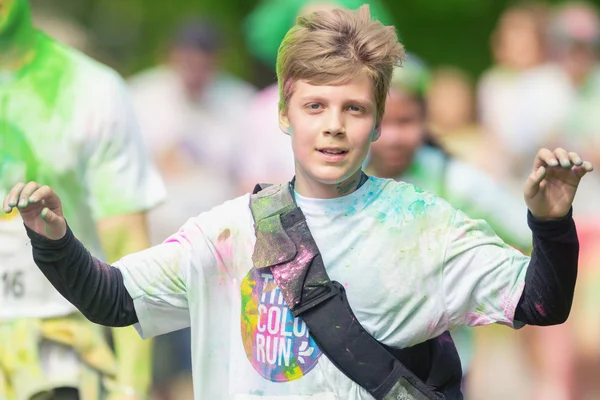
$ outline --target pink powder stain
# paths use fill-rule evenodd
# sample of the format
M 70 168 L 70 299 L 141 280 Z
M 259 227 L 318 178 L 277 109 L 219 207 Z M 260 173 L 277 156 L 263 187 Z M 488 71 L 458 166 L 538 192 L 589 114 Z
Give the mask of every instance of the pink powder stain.
M 493 324 L 495 321 L 492 319 L 484 315 L 478 313 L 472 312 L 471 313 L 467 313 L 465 316 L 465 325 L 472 327 L 475 326 L 481 326 Z
M 536 303 L 535 306 L 536 309 L 541 316 L 545 317 L 546 315 L 546 313 L 543 307 L 540 303 Z
M 282 264 L 282 268 L 274 268 L 272 272 L 276 279 L 278 281 L 282 284 L 294 282 L 297 278 L 302 275 L 306 266 L 310 260 L 314 257 L 315 253 L 314 249 L 309 249 L 305 246 L 301 246 L 296 257 L 296 258 L 288 263 Z M 293 305 L 295 300 L 291 297 L 292 293 L 284 287 L 281 287 L 283 293 L 289 296 L 284 296 L 287 304 Z
M 454 343 L 452 337 L 449 335 L 443 335 L 442 337 L 441 335 L 439 340 L 444 343 L 444 342 L 447 343 L 453 344 Z
M 178 243 L 182 244 L 186 242 L 191 243 L 192 241 L 190 237 L 190 233 L 188 228 L 181 228 L 178 232 L 172 235 L 166 239 L 163 243 Z M 197 233 L 201 234 L 203 233 L 199 230 L 196 232 L 191 232 L 193 233 Z
M 344 284 L 345 287 L 348 287 L 349 285 L 346 281 Z
M 438 320 L 437 319 L 435 320 L 430 320 L 427 324 L 427 326 L 428 332 L 432 333 L 436 328 L 438 324 Z
M 506 289 L 501 296 L 501 300 L 503 308 L 504 316 L 508 322 L 512 324 L 514 317 L 516 307 L 524 289 L 525 283 L 523 282 L 519 287 L 513 294 L 514 298 L 511 298 L 511 293 L 510 289 Z

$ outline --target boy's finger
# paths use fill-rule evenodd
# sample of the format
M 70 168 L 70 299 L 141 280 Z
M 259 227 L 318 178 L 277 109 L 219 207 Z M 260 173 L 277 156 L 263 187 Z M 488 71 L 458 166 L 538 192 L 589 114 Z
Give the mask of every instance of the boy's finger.
M 554 155 L 557 160 L 558 158 L 558 160 L 560 164 L 563 168 L 567 168 L 571 167 L 571 161 L 569 155 L 567 151 L 561 148 L 558 148 L 554 150 Z
M 53 212 L 48 208 L 47 207 L 42 210 L 41 215 L 42 219 L 49 224 L 52 225 L 58 221 L 59 217 Z
M 7 194 L 3 200 L 3 211 L 7 214 L 11 212 L 12 211 L 12 207 L 8 205 L 9 201 L 9 198 L 10 194 Z
M 533 172 L 535 172 L 542 166 L 549 166 L 554 167 L 559 165 L 558 161 L 553 152 L 547 149 L 543 148 L 544 149 L 539 150 L 534 163 Z
M 31 194 L 37 190 L 40 186 L 37 182 L 28 182 L 23 189 L 20 194 L 19 199 L 18 207 L 21 208 L 25 208 L 28 204 L 28 200 Z
M 31 203 L 36 203 L 40 201 L 48 198 L 53 194 L 53 190 L 48 186 L 41 186 L 36 190 L 28 197 L 28 201 Z
M 23 183 L 18 183 L 12 188 L 7 197 L 7 201 L 6 202 L 8 207 L 12 208 L 17 206 L 19 197 L 22 190 L 25 186 L 25 184 Z
M 589 161 L 585 161 L 581 166 L 574 166 L 573 171 L 578 178 L 582 178 L 584 176 L 589 172 L 593 171 L 593 166 Z
M 535 171 L 531 173 L 528 178 L 525 187 L 524 193 L 526 197 L 531 198 L 535 196 L 538 192 L 540 188 L 540 184 L 543 180 L 546 174 L 546 168 L 542 166 Z
M 580 166 L 583 164 L 583 160 L 582 159 L 577 153 L 573 152 L 569 152 L 568 155 L 570 159 L 572 164 L 576 166 Z

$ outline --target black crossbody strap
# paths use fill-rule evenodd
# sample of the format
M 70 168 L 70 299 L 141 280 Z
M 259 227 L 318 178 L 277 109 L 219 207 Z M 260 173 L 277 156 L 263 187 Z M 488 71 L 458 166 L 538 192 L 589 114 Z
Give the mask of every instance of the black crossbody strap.
M 253 257 L 254 266 L 259 269 L 269 267 L 294 317 L 301 317 L 307 325 L 311 335 L 319 347 L 344 374 L 371 393 L 377 399 L 399 399 L 438 400 L 447 398 L 424 382 L 430 371 L 426 371 L 427 376 L 419 377 L 400 361 L 403 350 L 390 351 L 370 335 L 360 324 L 350 308 L 343 286 L 328 277 L 318 248 L 307 225 L 303 212 L 296 206 L 288 185 L 271 186 L 263 190 L 261 186 L 257 184 L 258 193 L 252 196 L 250 205 L 255 220 L 256 242 Z M 431 356 L 431 344 L 425 343 L 412 351 L 423 356 Z

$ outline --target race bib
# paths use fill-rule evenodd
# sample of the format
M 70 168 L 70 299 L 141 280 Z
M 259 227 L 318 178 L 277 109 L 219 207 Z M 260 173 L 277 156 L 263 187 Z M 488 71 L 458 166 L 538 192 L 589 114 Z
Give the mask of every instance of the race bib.
M 0 320 L 4 320 L 22 317 L 43 318 L 65 315 L 75 310 L 53 287 L 35 264 L 33 260 L 31 244 L 17 210 L 13 210 L 10 214 L 0 213 Z

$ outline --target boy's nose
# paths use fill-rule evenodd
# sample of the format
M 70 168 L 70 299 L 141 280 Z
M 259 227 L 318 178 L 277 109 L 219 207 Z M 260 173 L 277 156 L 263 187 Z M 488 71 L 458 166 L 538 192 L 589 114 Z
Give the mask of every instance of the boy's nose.
M 337 136 L 338 135 L 345 134 L 345 130 L 343 121 L 340 115 L 335 115 L 338 113 L 333 113 L 330 117 L 327 122 L 326 128 L 325 128 L 323 133 L 327 135 Z

